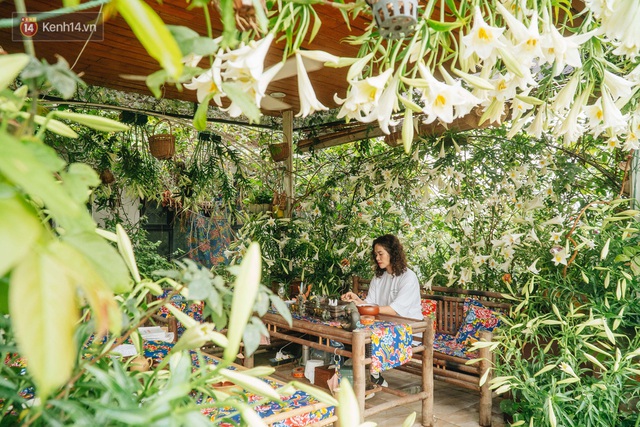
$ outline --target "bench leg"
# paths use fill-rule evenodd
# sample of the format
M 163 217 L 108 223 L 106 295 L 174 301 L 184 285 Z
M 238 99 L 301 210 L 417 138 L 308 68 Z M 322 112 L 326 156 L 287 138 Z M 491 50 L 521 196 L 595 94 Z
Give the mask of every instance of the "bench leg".
M 422 343 L 425 348 L 422 353 L 421 374 L 422 372 L 422 391 L 428 392 L 428 396 L 422 400 L 422 425 L 426 427 L 432 427 L 434 419 L 433 409 L 434 399 L 433 390 L 434 392 L 433 363 L 433 354 L 434 334 L 433 321 L 422 335 Z
M 491 373 L 490 372 L 484 383 L 480 388 L 479 424 L 482 427 L 490 427 L 492 422 L 492 391 L 489 389 L 491 377 Z M 481 360 L 479 363 L 479 377 L 482 378 L 489 368 L 490 370 L 492 354 L 487 347 L 479 349 L 479 357 Z M 492 335 L 486 332 L 481 332 L 480 337 L 482 341 L 491 341 Z

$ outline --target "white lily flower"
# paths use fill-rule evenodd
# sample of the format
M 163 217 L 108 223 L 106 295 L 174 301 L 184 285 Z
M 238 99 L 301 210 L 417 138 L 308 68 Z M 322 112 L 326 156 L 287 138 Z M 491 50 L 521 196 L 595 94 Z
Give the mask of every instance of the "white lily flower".
M 607 87 L 603 86 L 602 89 L 602 98 L 603 122 L 604 126 L 611 129 L 616 132 L 626 127 L 627 126 L 626 117 L 615 104 Z
M 270 32 L 266 37 L 257 41 L 253 40 L 247 44 L 235 49 L 220 55 L 223 62 L 223 77 L 226 79 L 241 80 L 249 77 L 255 80 L 259 79 L 263 73 L 264 67 L 264 61 L 274 37 Z
M 338 118 L 346 117 L 350 118 L 361 119 L 361 114 L 368 115 L 377 105 L 384 88 L 392 74 L 393 69 L 388 69 L 379 75 L 374 77 L 369 77 L 363 80 L 354 80 L 350 81 L 351 85 L 350 92 L 346 98 L 342 99 L 334 95 L 335 102 L 343 106 L 338 114 Z
M 593 104 L 584 107 L 583 112 L 586 116 L 588 121 L 588 124 L 591 129 L 594 136 L 598 136 L 604 129 L 603 122 L 604 114 L 602 106 L 602 101 L 599 97 Z
M 297 66 L 297 72 L 298 88 L 300 100 L 300 110 L 296 117 L 305 117 L 317 111 L 328 110 L 328 108 L 321 103 L 317 98 L 314 90 L 312 86 L 300 54 L 296 53 L 295 57 Z
M 577 88 L 581 78 L 582 74 L 581 70 L 576 70 L 571 78 L 567 84 L 557 93 L 553 99 L 553 102 L 551 106 L 551 110 L 556 112 L 561 113 L 568 109 L 571 103 L 574 99 Z
M 464 60 L 474 53 L 480 58 L 485 60 L 496 54 L 496 49 L 506 45 L 500 40 L 505 28 L 492 27 L 484 21 L 480 8 L 476 6 L 474 12 L 474 22 L 470 33 L 462 37 L 462 41 L 465 48 L 463 55 Z
M 559 215 L 555 217 L 542 223 L 543 226 L 552 225 L 562 225 L 564 222 L 564 218 L 560 215 Z
M 422 100 L 424 103 L 423 111 L 427 116 L 424 122 L 428 124 L 438 119 L 446 123 L 451 123 L 454 118 L 454 107 L 463 106 L 470 103 L 474 105 L 480 101 L 469 92 L 465 90 L 460 86 L 452 86 L 437 80 L 433 76 L 423 63 L 418 64 L 420 73 L 425 82 L 426 89 L 422 90 Z M 463 96 L 466 92 L 467 96 Z
M 208 70 L 196 77 L 192 78 L 191 83 L 185 83 L 184 87 L 191 90 L 196 90 L 197 99 L 201 104 L 208 95 L 213 94 L 213 99 L 218 106 L 222 105 L 221 97 L 226 96 L 222 90 L 222 79 L 220 66 L 222 62 L 220 58 L 216 56 L 213 66 Z
M 614 74 L 607 70 L 604 70 L 603 86 L 607 88 L 611 95 L 613 101 L 617 101 L 619 98 L 628 99 L 632 94 L 633 90 L 636 85 L 632 80 L 618 76 Z
M 496 8 L 505 19 L 509 27 L 509 31 L 515 42 L 515 48 L 518 58 L 525 64 L 529 64 L 534 58 L 538 58 L 543 55 L 540 45 L 540 35 L 538 29 L 538 15 L 534 11 L 528 29 L 522 22 L 516 18 L 501 4 L 497 1 Z
M 271 81 L 280 70 L 285 63 L 280 62 L 271 67 L 255 79 L 247 77 L 244 79 L 236 82 L 241 86 L 242 90 L 253 98 L 254 104 L 257 108 L 266 94 L 266 90 Z M 245 113 L 242 109 L 242 105 L 233 100 L 231 104 L 228 108 L 222 110 L 227 112 L 232 117 L 237 117 Z
M 542 134 L 546 129 L 546 123 L 547 118 L 546 109 L 543 105 L 538 109 L 534 119 L 531 123 L 525 130 L 537 138 L 541 138 Z
M 543 55 L 541 58 L 540 66 L 546 63 L 553 64 L 553 75 L 554 77 L 562 73 L 567 65 L 576 68 L 582 67 L 580 52 L 580 46 L 596 34 L 596 30 L 591 31 L 583 34 L 578 34 L 567 37 L 563 36 L 549 18 L 546 8 L 543 8 L 544 31 L 541 38 L 540 43 Z
M 555 263 L 553 264 L 557 266 L 560 265 L 558 264 L 567 265 L 567 261 L 568 255 L 565 249 L 564 248 L 554 253 L 552 257 L 552 261 Z
M 629 0 L 617 1 L 609 7 L 604 7 L 599 10 L 601 22 L 599 31 L 603 34 L 615 44 L 622 48 L 621 51 L 633 60 L 640 50 L 640 28 L 637 24 L 640 13 L 640 2 Z M 598 3 L 591 1 L 586 2 L 589 8 L 594 6 Z
M 540 258 L 536 258 L 536 260 L 526 269 L 528 270 L 534 274 L 536 274 L 540 273 L 540 271 L 536 266 L 537 263 Z
M 579 115 L 583 109 L 584 103 L 588 95 L 588 91 L 583 91 L 576 99 L 566 118 L 562 119 L 560 126 L 555 127 L 555 134 L 557 137 L 562 136 L 566 145 L 575 142 L 583 134 L 584 130 L 583 126 L 578 121 Z
M 396 120 L 391 120 L 392 113 L 398 110 L 399 107 L 397 93 L 399 79 L 397 76 L 391 79 L 386 89 L 384 89 L 376 106 L 367 116 L 358 119 L 360 122 L 367 123 L 377 120 L 380 128 L 386 135 L 390 135 L 389 126 L 396 126 L 400 122 Z
M 621 147 L 620 143 L 617 137 L 613 136 L 606 140 L 604 144 L 604 148 L 607 150 L 613 151 Z
M 575 378 L 578 378 L 571 366 L 564 362 L 563 362 L 558 365 L 559 369 L 566 373 Z
M 202 60 L 203 56 L 192 53 L 188 54 L 182 58 L 182 62 L 186 65 L 190 67 L 197 67 L 200 61 Z

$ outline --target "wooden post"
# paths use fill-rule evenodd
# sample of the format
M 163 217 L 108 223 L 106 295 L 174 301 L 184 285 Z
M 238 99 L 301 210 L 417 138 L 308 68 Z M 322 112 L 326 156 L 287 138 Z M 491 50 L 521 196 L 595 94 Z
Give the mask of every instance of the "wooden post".
M 479 426 L 486 427 L 491 426 L 492 410 L 492 391 L 489 389 L 491 377 L 490 373 L 484 383 L 480 388 Z M 479 356 L 480 360 L 479 373 L 481 379 L 491 366 L 491 358 L 492 354 L 488 347 L 479 348 Z M 480 341 L 492 341 L 492 333 L 485 331 L 480 331 Z
M 364 422 L 365 398 L 366 373 L 365 366 L 365 346 L 366 336 L 371 333 L 368 329 L 362 329 L 358 330 L 354 330 L 352 342 L 353 378 L 354 383 L 353 386 L 360 413 L 360 423 Z
M 285 212 L 285 217 L 290 218 L 291 216 L 292 203 L 294 196 L 293 165 L 293 111 L 289 110 L 283 112 L 283 134 L 284 142 L 288 143 L 289 153 L 290 153 L 285 162 L 284 189 L 287 198 L 287 202 Z
M 422 425 L 428 427 L 432 427 L 434 419 L 433 407 L 434 403 L 434 379 L 433 356 L 433 349 L 435 329 L 434 328 L 434 320 L 427 318 L 428 325 L 425 331 L 422 335 L 422 342 L 424 349 L 422 352 L 422 391 L 427 393 L 427 397 L 422 400 Z

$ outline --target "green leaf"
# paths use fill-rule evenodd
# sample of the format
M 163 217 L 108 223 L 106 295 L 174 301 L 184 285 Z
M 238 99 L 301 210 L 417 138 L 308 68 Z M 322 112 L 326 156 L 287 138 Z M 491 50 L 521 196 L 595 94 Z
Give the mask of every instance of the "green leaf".
M 87 203 L 90 195 L 90 188 L 96 187 L 100 184 L 100 180 L 96 172 L 91 167 L 86 164 L 80 163 L 74 163 L 70 165 L 68 170 L 61 173 L 61 176 L 63 180 L 63 185 L 72 198 L 78 203 Z
M 161 87 L 168 81 L 168 76 L 166 70 L 162 69 L 147 76 L 145 81 L 148 87 L 156 98 L 160 98 L 162 95 Z
M 431 19 L 427 19 L 427 23 L 429 27 L 435 31 L 440 32 L 449 32 L 456 29 L 461 27 L 464 25 L 464 21 L 460 21 L 446 22 L 438 21 Z
M 193 120 L 193 124 L 196 130 L 202 131 L 206 130 L 207 126 L 207 114 L 209 105 L 209 101 L 213 98 L 213 94 L 208 94 L 205 98 L 198 106 Z
M 51 131 L 61 136 L 72 138 L 78 138 L 78 134 L 70 127 L 64 123 L 55 119 L 45 117 L 37 115 L 33 116 L 35 124 L 41 125 L 45 125 L 46 129 Z M 26 112 L 19 112 L 18 116 L 28 120 L 30 114 Z
M 118 250 L 120 254 L 125 262 L 134 279 L 135 283 L 139 283 L 141 279 L 137 266 L 134 253 L 133 247 L 129 238 L 121 224 L 116 224 L 116 233 L 118 237 Z
M 355 394 L 349 381 L 344 377 L 341 382 L 338 398 L 340 410 L 338 412 L 338 419 L 341 426 L 358 426 L 360 423 L 359 405 L 356 399 Z
M 248 118 L 251 123 L 260 121 L 261 114 L 259 107 L 254 103 L 254 99 L 247 93 L 243 90 L 242 86 L 236 83 L 223 83 L 222 88 L 232 102 L 236 103 L 245 116 Z
M 0 278 L 0 314 L 4 315 L 9 313 L 9 276 L 4 276 Z
M 0 70 L 3 70 L 0 74 L 0 90 L 4 90 L 11 84 L 30 61 L 30 57 L 28 55 L 21 53 L 16 54 L 0 55 Z
M 91 262 L 93 266 L 107 284 L 112 291 L 116 293 L 121 293 L 129 291 L 132 287 L 132 283 L 127 266 L 115 248 L 108 243 L 95 232 L 82 232 L 62 236 L 63 240 L 71 245 L 79 251 Z
M 31 256 L 25 258 L 13 271 L 10 284 L 10 312 L 15 335 L 22 354 L 28 360 L 29 372 L 33 377 L 38 395 L 43 400 L 69 379 L 76 357 L 76 347 L 73 338 L 76 323 L 79 319 L 78 311 L 75 304 L 76 298 L 75 287 L 65 272 L 65 268 L 54 255 L 58 250 L 58 241 L 46 248 L 42 247 L 33 251 Z
M 129 129 L 129 126 L 114 120 L 104 117 L 95 115 L 76 113 L 68 111 L 55 111 L 55 115 L 63 119 L 70 120 L 96 130 L 105 132 L 118 131 L 125 131 Z
M 333 406 L 337 406 L 339 403 L 334 397 L 318 388 L 305 383 L 295 381 L 290 382 L 295 388 L 305 392 L 318 400 Z M 352 394 L 353 392 L 350 386 L 351 392 Z M 350 424 L 342 424 L 345 425 L 352 425 Z M 355 393 L 353 396 L 355 397 Z
M 252 242 L 247 250 L 245 257 L 240 266 L 240 271 L 235 282 L 228 333 L 228 345 L 225 349 L 224 354 L 224 359 L 228 361 L 233 361 L 238 353 L 244 329 L 253 311 L 253 305 L 258 292 L 261 276 L 261 260 L 260 249 L 258 243 Z
M 58 182 L 34 155 L 33 151 L 27 146 L 7 136 L 0 145 L 0 171 L 11 181 L 35 198 L 42 200 L 51 213 L 54 219 L 68 232 L 76 231 L 82 229 L 95 229 L 95 223 L 84 206 L 76 203 Z
M 223 47 L 233 48 L 237 43 L 236 37 L 237 31 L 235 17 L 235 12 L 233 8 L 233 0 L 219 0 L 219 9 L 221 17 L 221 21 L 223 25 L 222 42 Z
M 403 422 L 402 426 L 400 427 L 412 427 L 414 424 L 416 417 L 416 412 L 414 411 L 408 416 L 406 418 Z
M 4 276 L 9 270 L 32 250 L 32 247 L 41 234 L 43 229 L 39 218 L 35 211 L 16 197 L 0 198 L 0 243 L 0 277 Z
M 120 333 L 122 326 L 122 315 L 111 291 L 107 284 L 93 266 L 89 260 L 73 247 L 65 243 L 60 243 L 57 247 L 57 251 L 53 256 L 57 258 L 60 265 L 66 266 L 68 275 L 82 292 L 91 307 L 93 312 L 92 317 L 95 324 L 95 329 L 98 334 L 106 334 L 107 330 L 115 334 Z
M 268 397 L 275 400 L 280 400 L 280 397 L 276 390 L 267 383 L 261 379 L 250 376 L 236 370 L 222 369 L 218 373 L 235 384 L 242 386 L 246 391 L 250 391 L 258 395 Z
M 69 64 L 63 57 L 59 56 L 57 63 L 52 65 L 46 64 L 45 67 L 45 74 L 47 79 L 56 90 L 59 91 L 64 99 L 69 99 L 75 94 L 78 84 L 84 85 L 84 82 L 69 68 Z
M 166 70 L 168 75 L 175 80 L 179 79 L 182 73 L 183 65 L 181 61 L 182 55 L 177 43 L 162 20 L 152 8 L 144 2 L 140 0 L 116 0 L 115 4 L 118 11 L 129 25 L 136 36 L 145 48 L 151 57 L 157 60 L 162 68 Z
M 179 26 L 167 25 L 167 27 L 175 39 L 181 51 L 183 56 L 185 56 L 191 53 L 202 56 L 213 54 L 218 51 L 219 45 L 215 40 L 208 37 L 202 37 L 195 31 L 190 28 L 183 26 Z

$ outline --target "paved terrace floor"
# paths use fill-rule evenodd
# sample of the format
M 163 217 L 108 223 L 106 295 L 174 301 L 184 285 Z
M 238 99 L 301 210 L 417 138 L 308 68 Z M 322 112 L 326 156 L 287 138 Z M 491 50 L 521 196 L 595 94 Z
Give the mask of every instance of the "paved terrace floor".
M 434 383 L 434 427 L 479 427 L 479 394 L 466 389 L 437 380 Z M 372 421 L 377 423 L 378 427 L 400 427 L 407 416 L 415 411 L 419 420 L 421 413 L 421 402 L 416 402 L 382 412 L 370 417 L 365 421 Z M 420 380 L 418 376 L 395 370 L 383 372 L 384 378 L 388 381 L 390 386 L 409 392 L 416 392 L 419 388 Z M 506 426 L 499 408 L 499 399 L 495 397 L 493 405 L 492 427 L 502 427 Z M 275 376 L 285 381 L 292 381 L 291 371 L 293 366 L 290 364 L 279 367 Z M 376 395 L 366 401 L 366 406 L 374 405 L 395 397 L 387 393 L 378 392 Z M 415 422 L 414 427 L 421 426 L 420 422 Z

